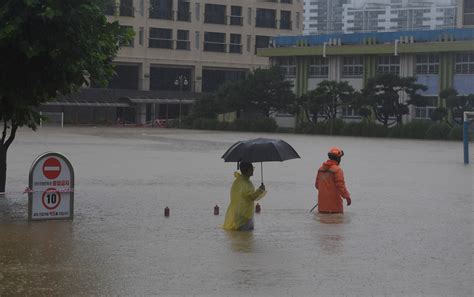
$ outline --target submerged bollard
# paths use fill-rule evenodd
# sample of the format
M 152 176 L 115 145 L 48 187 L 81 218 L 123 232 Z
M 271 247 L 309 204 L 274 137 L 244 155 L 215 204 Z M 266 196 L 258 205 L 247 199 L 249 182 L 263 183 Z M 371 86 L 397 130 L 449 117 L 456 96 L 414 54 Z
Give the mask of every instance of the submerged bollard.
M 165 217 L 169 217 L 170 213 L 170 209 L 167 207 L 165 207 L 164 211 L 164 215 Z
M 219 215 L 219 209 L 218 205 L 215 205 L 214 210 L 214 215 Z
M 261 209 L 260 205 L 258 202 L 255 207 L 255 211 L 256 213 L 260 213 Z

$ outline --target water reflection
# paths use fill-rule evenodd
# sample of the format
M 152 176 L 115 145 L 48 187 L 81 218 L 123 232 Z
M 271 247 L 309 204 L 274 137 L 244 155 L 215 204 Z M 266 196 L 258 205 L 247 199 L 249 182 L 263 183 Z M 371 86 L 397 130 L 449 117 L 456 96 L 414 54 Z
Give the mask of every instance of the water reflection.
M 350 222 L 350 217 L 346 214 L 342 214 L 338 213 L 336 214 L 320 213 L 316 213 L 314 217 L 319 222 L 323 224 L 345 224 Z
M 229 240 L 230 247 L 232 251 L 236 252 L 245 253 L 249 253 L 253 251 L 254 249 L 254 243 L 255 245 L 254 239 L 253 232 L 231 231 L 225 231 Z

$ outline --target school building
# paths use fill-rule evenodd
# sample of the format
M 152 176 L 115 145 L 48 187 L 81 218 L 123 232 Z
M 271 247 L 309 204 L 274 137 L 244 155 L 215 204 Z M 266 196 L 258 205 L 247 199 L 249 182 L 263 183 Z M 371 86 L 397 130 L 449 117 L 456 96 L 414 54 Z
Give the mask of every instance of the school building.
M 474 28 L 467 27 L 441 30 L 384 32 L 295 36 L 273 37 L 274 48 L 259 49 L 258 56 L 269 57 L 271 64 L 278 65 L 283 68 L 287 79 L 293 81 L 295 94 L 300 95 L 316 88 L 318 84 L 324 80 L 346 81 L 357 90 L 362 89 L 369 78 L 381 73 L 395 73 L 403 77 L 415 76 L 418 82 L 427 86 L 427 90 L 422 94 L 432 99 L 430 105 L 426 107 L 411 107 L 410 114 L 403 119 L 407 122 L 416 119 L 428 119 L 432 111 L 438 106 L 444 104 L 437 98 L 440 91 L 449 87 L 455 88 L 459 94 L 474 94 Z M 348 108 L 342 108 L 337 116 L 346 120 L 356 120 L 360 118 L 355 110 Z M 294 126 L 297 119 L 288 115 L 282 115 L 276 119 L 280 126 Z

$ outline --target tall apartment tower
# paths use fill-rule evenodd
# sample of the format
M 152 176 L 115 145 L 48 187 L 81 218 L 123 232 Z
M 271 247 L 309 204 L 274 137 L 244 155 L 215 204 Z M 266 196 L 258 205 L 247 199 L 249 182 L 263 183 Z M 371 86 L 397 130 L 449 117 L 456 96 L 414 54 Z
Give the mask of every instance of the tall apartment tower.
M 348 0 L 343 3 L 339 0 L 328 0 L 320 1 L 306 0 L 305 5 L 305 23 L 304 34 L 311 34 L 344 33 L 387 31 L 418 30 L 422 30 L 452 28 L 456 27 L 456 15 L 457 7 L 455 0 L 451 0 L 444 4 L 437 4 L 436 2 L 425 0 L 392 0 L 382 1 L 372 0 L 360 1 Z M 330 13 L 318 13 L 318 7 L 320 2 L 324 2 L 326 7 L 335 7 Z

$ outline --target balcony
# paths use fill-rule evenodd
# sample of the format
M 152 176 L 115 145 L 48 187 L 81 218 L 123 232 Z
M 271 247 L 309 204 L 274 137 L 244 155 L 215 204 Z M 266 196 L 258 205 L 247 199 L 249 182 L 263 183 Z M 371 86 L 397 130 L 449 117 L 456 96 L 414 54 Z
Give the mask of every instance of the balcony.
M 234 25 L 241 26 L 243 25 L 243 17 L 241 16 L 230 16 L 230 25 Z
M 183 21 L 190 22 L 191 20 L 191 12 L 189 11 L 179 11 L 178 9 L 176 19 L 178 21 Z
M 267 19 L 262 19 L 256 18 L 256 27 L 265 28 L 277 28 L 277 22 L 275 19 L 271 20 Z
M 152 19 L 175 20 L 174 19 L 174 14 L 172 10 L 161 10 L 157 8 L 151 7 L 149 10 L 149 18 Z

